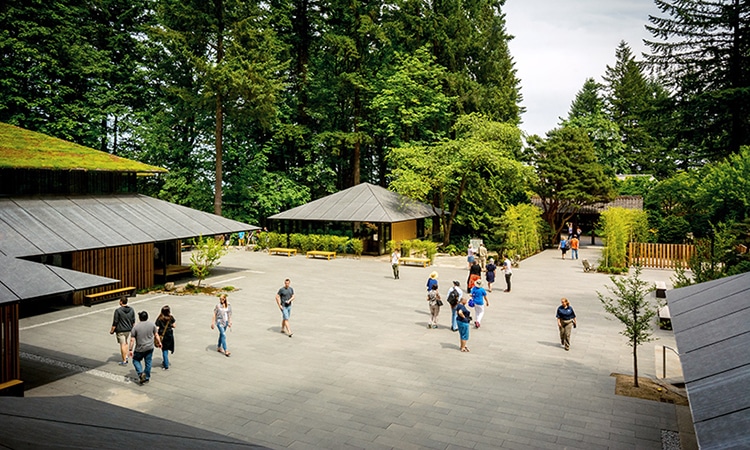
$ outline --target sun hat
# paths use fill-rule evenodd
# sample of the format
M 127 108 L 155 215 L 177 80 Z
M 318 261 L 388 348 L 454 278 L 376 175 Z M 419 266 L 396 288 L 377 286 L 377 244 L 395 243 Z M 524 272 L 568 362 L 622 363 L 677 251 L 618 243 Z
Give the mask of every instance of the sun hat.
M 438 277 L 438 273 L 434 271 L 430 274 L 430 278 L 434 278 L 433 279 Z

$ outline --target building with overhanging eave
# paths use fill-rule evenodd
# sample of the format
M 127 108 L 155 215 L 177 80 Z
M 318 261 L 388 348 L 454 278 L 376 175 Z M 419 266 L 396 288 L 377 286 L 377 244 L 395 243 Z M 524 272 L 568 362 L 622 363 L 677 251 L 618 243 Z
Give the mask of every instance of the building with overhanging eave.
M 254 230 L 258 227 L 142 195 L 137 192 L 137 177 L 166 173 L 165 169 L 130 160 L 6 124 L 0 123 L 0 266 L 0 324 L 2 328 L 0 384 L 18 378 L 18 328 L 19 306 L 21 302 L 54 300 L 77 305 L 82 304 L 85 294 L 125 287 L 144 288 L 153 286 L 158 279 L 166 279 L 170 272 L 184 270 L 181 261 L 181 241 L 201 236 L 209 236 Z

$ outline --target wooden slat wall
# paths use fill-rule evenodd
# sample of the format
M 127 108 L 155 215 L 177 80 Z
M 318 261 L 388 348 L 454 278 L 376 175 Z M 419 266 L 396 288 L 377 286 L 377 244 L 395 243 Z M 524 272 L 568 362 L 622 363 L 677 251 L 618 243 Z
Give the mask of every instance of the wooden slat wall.
M 121 283 L 104 287 L 74 293 L 73 303 L 78 305 L 83 304 L 83 295 L 98 292 L 125 287 L 133 286 L 140 289 L 152 286 L 154 281 L 153 243 L 143 244 L 74 252 L 72 260 L 72 269 L 90 274 L 119 279 Z
M 19 302 L 0 305 L 0 363 L 3 365 L 0 368 L 0 384 L 15 379 L 20 379 L 19 340 Z
M 644 267 L 651 268 L 658 268 L 673 269 L 677 267 L 687 268 L 689 264 L 689 260 L 695 254 L 695 246 L 691 244 L 668 244 L 644 243 L 630 242 L 628 251 L 630 265 L 634 265 L 639 264 Z

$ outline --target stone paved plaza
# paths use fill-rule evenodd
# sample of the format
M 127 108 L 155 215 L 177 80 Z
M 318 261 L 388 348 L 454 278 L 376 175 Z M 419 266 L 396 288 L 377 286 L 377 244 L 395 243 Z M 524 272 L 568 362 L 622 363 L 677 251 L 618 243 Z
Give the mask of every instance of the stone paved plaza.
M 238 290 L 230 294 L 234 326 L 228 337 L 231 358 L 216 352 L 217 331 L 209 329 L 215 298 L 208 296 L 139 295 L 129 301 L 136 311 L 146 310 L 154 320 L 162 305 L 169 304 L 177 321 L 176 346 L 168 372 L 158 368 L 162 354 L 155 352 L 152 381 L 143 387 L 136 383 L 133 366 L 119 367 L 119 348 L 108 332 L 116 302 L 61 310 L 21 319 L 22 378 L 28 383 L 27 397 L 80 395 L 269 448 L 322 448 L 407 449 L 510 448 L 661 449 L 661 430 L 677 430 L 677 410 L 674 405 L 614 395 L 614 372 L 632 374 L 632 356 L 619 322 L 608 320 L 595 294 L 611 282 L 606 275 L 583 272 L 580 261 L 561 260 L 559 251 L 549 250 L 525 260 L 514 272 L 512 294 L 503 293 L 504 280 L 499 276 L 480 330 L 471 329 L 470 353 L 460 353 L 457 333 L 450 332 L 450 307 L 442 307 L 440 329 L 427 329 L 428 311 L 424 285 L 431 271 L 438 271 L 442 295 L 456 279 L 465 287 L 467 272 L 463 257 L 438 257 L 435 267 L 401 267 L 401 280 L 394 280 L 387 257 L 340 258 L 333 260 L 278 256 L 233 249 L 208 281 L 213 286 L 235 286 Z M 560 346 L 554 314 L 562 296 L 568 297 L 579 318 L 569 353 Z M 639 348 L 640 375 L 654 377 L 661 369 L 661 361 L 655 357 L 655 345 L 675 346 L 672 331 L 655 330 L 656 341 Z M 297 295 L 292 314 L 292 339 L 280 333 L 280 315 L 273 296 L 288 276 Z M 671 271 L 645 270 L 643 279 L 670 282 Z M 596 262 L 601 248 L 583 247 L 580 256 Z

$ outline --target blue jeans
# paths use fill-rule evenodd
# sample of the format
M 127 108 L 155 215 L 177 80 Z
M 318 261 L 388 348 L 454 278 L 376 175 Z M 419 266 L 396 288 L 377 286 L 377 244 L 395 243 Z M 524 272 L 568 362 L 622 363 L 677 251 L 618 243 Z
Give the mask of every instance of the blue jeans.
M 169 350 L 162 350 L 163 362 L 162 366 L 165 368 L 168 368 L 169 366 L 169 357 L 168 359 Z
M 149 380 L 150 378 L 152 363 L 153 349 L 146 352 L 134 352 L 133 357 L 133 364 L 135 368 L 138 375 L 140 376 L 141 373 L 145 373 L 146 380 Z M 145 369 L 142 367 L 141 360 L 145 360 Z
M 457 322 L 457 315 L 456 308 L 452 306 L 451 311 L 451 329 L 454 330 L 458 329 Z
M 571 249 L 571 259 L 578 259 L 578 249 Z
M 226 326 L 222 326 L 220 322 L 217 322 L 216 325 L 219 331 L 219 338 L 217 346 L 218 348 L 222 348 L 225 352 L 227 350 L 226 337 Z

